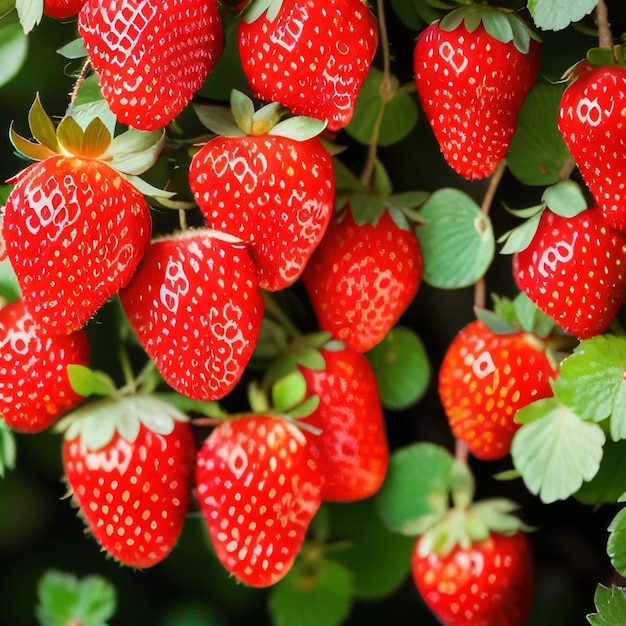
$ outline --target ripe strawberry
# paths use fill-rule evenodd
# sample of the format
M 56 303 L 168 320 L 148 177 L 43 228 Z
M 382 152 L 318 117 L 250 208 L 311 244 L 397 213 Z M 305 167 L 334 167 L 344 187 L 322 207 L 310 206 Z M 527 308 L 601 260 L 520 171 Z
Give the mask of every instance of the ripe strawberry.
M 580 338 L 584 339 L 601 333 L 608 328 L 626 298 L 626 238 L 609 228 L 599 210 L 593 207 L 570 218 L 561 217 L 546 209 L 541 217 L 537 231 L 528 247 L 516 253 L 513 258 L 513 273 L 519 287 L 540 309 L 555 320 L 564 329 Z
M 128 283 L 149 241 L 151 233 L 151 219 L 148 206 L 142 195 L 116 171 L 101 161 L 74 157 L 54 156 L 30 166 L 15 178 L 16 184 L 7 201 L 3 223 L 3 234 L 8 255 L 19 282 L 24 305 L 36 324 L 54 333 L 68 333 L 85 325 L 107 299 Z
M 370 497 L 378 491 L 385 477 L 389 461 L 389 451 L 383 413 L 374 373 L 367 359 L 350 348 L 344 346 L 337 349 L 322 348 L 320 352 L 325 359 L 325 369 L 317 370 L 299 366 L 307 384 L 307 394 L 320 396 L 320 404 L 314 412 L 306 418 L 306 423 L 321 430 L 321 434 L 308 436 L 311 446 L 319 449 L 320 463 L 325 479 L 322 494 L 323 500 L 350 501 Z
M 520 425 L 513 422 L 517 410 L 536 400 L 551 396 L 550 378 L 555 378 L 557 373 L 546 353 L 544 341 L 532 334 L 522 331 L 506 334 L 495 334 L 483 322 L 476 320 L 464 327 L 451 343 L 443 359 L 439 373 L 438 388 L 441 401 L 454 436 L 466 442 L 471 453 L 483 460 L 499 460 L 509 453 L 512 437 Z
M 457 20 L 450 25 L 455 27 L 450 30 L 446 22 L 435 21 L 420 34 L 414 52 L 415 81 L 421 104 L 447 163 L 460 175 L 469 179 L 488 177 L 507 152 L 516 124 L 519 110 L 539 73 L 540 45 L 531 39 L 528 53 L 523 53 L 511 42 L 505 44 L 487 33 L 482 22 L 469 31 L 466 22 Z M 490 19 L 497 17 L 507 18 L 491 11 Z M 518 31 L 526 27 L 518 23 L 516 27 Z
M 612 66 L 596 67 L 585 61 L 577 65 L 573 70 L 574 79 L 563 94 L 559 108 L 558 126 L 580 172 L 583 179 L 597 202 L 598 208 L 614 227 L 620 230 L 626 230 L 626 194 L 620 163 L 626 148 L 626 139 L 623 132 L 623 116 L 621 107 L 615 105 L 626 96 L 626 66 Z
M 396 323 L 414 298 L 421 282 L 423 263 L 419 243 L 414 234 L 396 225 L 387 210 L 375 224 L 356 225 L 349 208 L 342 217 L 332 221 L 323 240 L 313 255 L 303 274 L 303 280 L 312 303 L 320 327 L 358 352 L 365 352 L 378 344 Z
M 214 400 L 225 396 L 238 382 L 252 354 L 260 328 L 264 309 L 257 282 L 255 269 L 244 243 L 223 233 L 202 229 L 171 235 L 155 241 L 148 249 L 132 281 L 120 294 L 121 302 L 129 321 L 141 343 L 167 382 L 179 392 L 197 399 Z
M 153 130 L 164 127 L 180 113 L 199 89 L 221 54 L 223 47 L 223 33 L 217 0 L 142 0 L 86 0 L 79 16 L 78 30 L 83 39 L 92 65 L 99 76 L 102 94 L 119 121 L 141 130 Z
M 110 398 L 86 404 L 67 418 L 70 422 L 65 433 L 62 450 L 65 472 L 75 500 L 91 531 L 104 550 L 126 565 L 141 568 L 153 566 L 167 556 L 178 540 L 187 511 L 195 458 L 193 434 L 185 416 L 172 407 L 151 396 L 137 395 L 114 399 Z
M 377 21 L 364 0 L 327 0 L 322 3 L 309 0 L 274 0 L 269 8 L 256 18 L 254 2 L 239 25 L 239 51 L 245 74 L 256 96 L 269 102 L 279 102 L 296 114 L 314 117 L 327 122 L 329 130 L 336 131 L 346 126 L 352 118 L 356 98 L 368 72 L 378 44 Z
M 208 227 L 219 230 L 240 238 L 248 244 L 252 255 L 257 264 L 260 286 L 267 290 L 280 290 L 294 283 L 302 273 L 304 266 L 326 230 L 332 211 L 334 200 L 334 181 L 331 158 L 317 138 L 300 141 L 274 134 L 260 134 L 235 137 L 217 137 L 209 141 L 193 158 L 190 169 L 190 185 Z
M 466 547 L 457 546 L 449 553 L 442 557 L 433 551 L 423 549 L 424 538 L 418 539 L 412 557 L 412 569 L 414 581 L 421 597 L 443 626 L 525 626 L 531 609 L 534 575 L 534 569 L 531 548 L 526 534 L 520 530 L 511 535 L 492 532 L 488 538 Z
M 198 455 L 196 470 L 197 495 L 218 558 L 229 572 L 248 585 L 262 587 L 274 584 L 287 574 L 300 548 L 311 520 L 321 504 L 322 477 L 314 452 L 301 431 L 294 425 L 286 420 L 265 415 L 255 415 L 221 423 L 206 439 Z
M 45 15 L 57 19 L 65 19 L 77 15 L 82 7 L 86 0 L 44 0 L 44 4 L 43 11 Z
M 0 309 L 0 415 L 8 425 L 17 430 L 32 433 L 39 432 L 49 427 L 59 415 L 71 409 L 83 399 L 70 386 L 67 370 L 69 364 L 87 365 L 89 360 L 89 347 L 86 333 L 82 329 L 68 335 L 48 334 L 38 327 L 19 300 Z

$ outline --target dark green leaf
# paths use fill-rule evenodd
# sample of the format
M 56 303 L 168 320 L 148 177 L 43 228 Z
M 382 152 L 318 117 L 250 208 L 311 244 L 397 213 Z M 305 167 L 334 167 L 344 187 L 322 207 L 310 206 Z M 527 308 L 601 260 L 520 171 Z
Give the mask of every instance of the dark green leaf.
M 575 495 L 576 499 L 585 504 L 594 505 L 616 503 L 622 494 L 626 493 L 626 441 L 614 442 L 608 439 L 604 446 L 604 451 L 599 470 L 592 480 L 583 484 Z
M 0 298 L 4 299 L 8 302 L 15 302 L 19 297 L 20 292 L 18 282 L 12 267 L 8 259 L 3 260 L 5 261 L 0 261 Z
M 617 626 L 622 624 L 626 624 L 626 589 L 621 587 L 613 586 L 610 589 L 602 585 L 598 585 L 595 593 L 594 600 L 597 612 L 586 617 L 591 626 Z
M 411 2 L 407 0 L 391 0 L 391 5 L 400 19 L 407 28 L 414 30 L 418 30 L 424 26 L 424 24 Z
M 619 511 L 610 524 L 608 528 L 609 533 L 609 537 L 607 545 L 607 552 L 613 566 L 621 576 L 626 575 L 626 507 Z
M 17 449 L 14 432 L 12 431 L 0 417 L 0 478 L 4 477 L 6 470 L 14 469 L 17 455 Z

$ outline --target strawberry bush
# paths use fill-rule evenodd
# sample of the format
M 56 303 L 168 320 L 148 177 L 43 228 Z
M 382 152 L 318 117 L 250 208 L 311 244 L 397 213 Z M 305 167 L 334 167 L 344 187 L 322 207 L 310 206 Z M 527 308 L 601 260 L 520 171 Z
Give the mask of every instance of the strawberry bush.
M 6 133 L 0 145 L 0 521 L 0 622 L 9 624 L 306 625 L 423 623 L 457 626 L 623 625 L 626 621 L 626 463 L 626 337 L 622 325 L 626 283 L 626 203 L 620 163 L 625 145 L 626 17 L 618 0 L 325 0 L 0 0 L 0 111 Z

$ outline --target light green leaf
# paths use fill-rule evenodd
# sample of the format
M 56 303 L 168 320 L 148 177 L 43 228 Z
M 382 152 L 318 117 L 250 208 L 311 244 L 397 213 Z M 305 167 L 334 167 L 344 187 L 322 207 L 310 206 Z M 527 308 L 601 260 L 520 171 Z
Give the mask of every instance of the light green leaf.
M 394 327 L 381 342 L 366 354 L 375 374 L 382 404 L 386 408 L 392 410 L 399 410 L 404 409 L 418 402 L 427 390 L 431 377 L 431 367 L 423 343 L 416 333 L 407 328 Z
M 207 128 L 217 135 L 231 137 L 241 137 L 246 134 L 237 124 L 231 110 L 224 106 L 211 105 L 191 104 L 201 123 Z
M 273 406 L 280 412 L 287 412 L 298 405 L 305 399 L 307 388 L 306 380 L 301 371 L 296 369 L 278 380 L 272 386 L 271 392 Z
M 76 364 L 72 364 L 67 366 L 68 377 L 72 388 L 76 393 L 86 397 L 93 395 L 106 396 L 110 396 L 114 394 L 116 390 L 115 384 L 109 376 L 105 373 L 92 370 L 90 368 Z
M 133 175 L 140 175 L 146 171 L 155 164 L 161 153 L 165 142 L 165 132 L 162 130 L 147 132 L 130 128 L 123 133 L 113 138 L 105 154 L 102 158 L 107 159 L 111 166 L 122 173 Z
M 57 50 L 57 53 L 65 58 L 72 60 L 82 58 L 87 56 L 87 52 L 82 38 L 77 38 Z
M 33 28 L 39 24 L 43 16 L 44 0 L 16 0 L 16 8 L 19 19 L 25 34 L 28 34 Z
M 0 87 L 9 82 L 12 78 L 16 76 L 26 59 L 28 48 L 28 40 L 22 28 L 16 19 L 8 18 L 0 22 Z
M 508 233 L 504 244 L 500 251 L 501 254 L 512 254 L 525 249 L 529 246 L 537 231 L 542 213 L 535 214 L 531 217 Z
M 419 443 L 395 451 L 391 457 L 388 472 L 384 483 L 376 497 L 376 502 L 381 518 L 389 530 L 411 536 L 419 535 L 445 514 L 448 508 L 449 484 L 450 473 L 453 466 L 453 458 L 446 449 L 429 443 Z
M 587 202 L 580 186 L 575 181 L 568 179 L 557 183 L 547 188 L 542 195 L 542 199 L 550 210 L 561 217 L 572 218 L 588 208 Z
M 626 624 L 626 588 L 614 586 L 608 588 L 602 585 L 598 585 L 595 592 L 594 601 L 597 612 L 586 617 L 591 626 L 614 626 Z
M 485 274 L 494 257 L 495 243 L 491 221 L 481 211 L 472 198 L 463 192 L 449 187 L 434 192 L 421 208 L 420 213 L 426 224 L 416 226 L 416 234 L 420 242 L 424 261 L 424 280 L 434 287 L 449 289 L 465 287 L 473 284 Z
M 324 129 L 327 123 L 313 118 L 301 116 L 295 116 L 282 121 L 272 127 L 268 134 L 289 138 L 299 142 L 303 142 L 318 136 Z
M 176 193 L 167 191 L 156 187 L 139 177 L 132 175 L 125 175 L 125 178 L 142 194 L 156 199 L 163 204 L 167 201 L 174 197 Z M 180 208 L 185 208 L 184 206 Z
M 527 6 L 537 27 L 543 30 L 561 30 L 567 27 L 571 23 L 579 21 L 585 16 L 592 12 L 597 4 L 598 0 L 528 0 Z
M 608 527 L 609 535 L 607 546 L 607 553 L 611 560 L 611 563 L 617 572 L 622 576 L 626 575 L 626 508 L 622 508 L 616 515 Z
M 0 416 L 0 478 L 4 478 L 6 470 L 10 470 L 15 468 L 17 453 L 17 447 L 14 432 L 6 424 Z
M 520 472 L 527 487 L 531 493 L 538 495 L 543 502 L 548 503 L 565 499 L 575 493 L 581 486 L 583 482 L 591 480 L 598 471 L 602 457 L 605 435 L 599 425 L 583 421 L 567 407 L 554 398 L 537 401 L 518 411 L 515 419 L 523 424 L 513 437 L 511 453 L 515 468 Z
M 517 295 L 513 301 L 514 314 L 520 325 L 526 332 L 532 333 L 540 337 L 546 337 L 551 333 L 555 326 L 554 320 L 540 310 L 528 297 L 524 292 Z

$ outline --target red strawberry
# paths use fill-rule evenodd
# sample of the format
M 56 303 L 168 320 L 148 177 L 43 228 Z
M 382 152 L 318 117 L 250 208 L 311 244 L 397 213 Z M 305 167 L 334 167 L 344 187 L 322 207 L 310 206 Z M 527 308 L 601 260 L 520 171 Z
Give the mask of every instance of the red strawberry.
M 257 282 L 255 269 L 245 246 L 241 241 L 223 233 L 202 229 L 183 232 L 157 240 L 149 247 L 132 281 L 119 295 L 129 321 L 141 343 L 167 382 L 179 392 L 197 399 L 212 400 L 225 396 L 238 382 L 252 354 L 260 328 L 264 309 Z
M 550 316 L 566 330 L 583 339 L 599 334 L 606 330 L 620 308 L 626 296 L 626 238 L 609 228 L 599 209 L 591 208 L 569 218 L 561 217 L 546 209 L 541 217 L 537 231 L 528 247 L 516 253 L 513 258 L 513 273 L 519 287 L 541 310 Z
M 300 141 L 273 134 L 260 134 L 235 137 L 217 137 L 209 141 L 193 158 L 190 169 L 190 185 L 208 226 L 240 238 L 249 244 L 251 253 L 258 266 L 259 281 L 262 288 L 274 291 L 289 286 L 297 280 L 312 252 L 322 238 L 331 216 L 334 199 L 334 181 L 331 158 L 317 138 Z
M 621 161 L 626 150 L 626 138 L 623 131 L 624 116 L 622 107 L 617 104 L 626 98 L 626 66 L 613 66 L 595 67 L 584 60 L 574 68 L 574 80 L 563 93 L 559 109 L 558 126 L 580 172 L 582 177 L 595 199 L 599 209 L 616 229 L 626 230 L 626 203 L 625 184 L 622 175 Z
M 199 89 L 221 54 L 223 46 L 223 33 L 217 0 L 86 0 L 79 16 L 79 32 L 83 38 L 91 63 L 99 76 L 102 94 L 119 121 L 142 130 L 152 130 L 164 127 L 180 113 Z
M 505 44 L 487 33 L 482 22 L 470 30 L 463 20 L 456 19 L 449 23 L 436 21 L 426 28 L 419 36 L 414 53 L 415 82 L 422 106 L 446 161 L 457 173 L 468 179 L 488 177 L 507 152 L 516 124 L 519 110 L 539 73 L 540 45 L 531 39 L 528 53 L 523 53 L 511 42 Z M 505 14 L 499 15 L 492 10 L 489 18 L 509 19 Z M 515 27 L 514 32 L 524 28 L 519 22 Z
M 328 122 L 328 128 L 334 132 L 346 126 L 352 117 L 356 98 L 368 72 L 377 47 L 378 37 L 376 20 L 364 0 L 327 0 L 321 3 L 310 0 L 274 0 L 268 10 L 248 24 L 254 11 L 248 10 L 239 26 L 239 50 L 245 74 L 257 97 L 267 101 L 282 103 L 296 114 L 314 117 Z
M 74 157 L 54 156 L 30 166 L 15 178 L 16 184 L 7 201 L 3 223 L 3 234 L 8 254 L 20 285 L 24 305 L 37 324 L 48 330 L 59 333 L 68 333 L 85 325 L 105 301 L 129 281 L 149 241 L 151 233 L 151 219 L 148 206 L 142 195 L 116 171 L 101 161 Z
M 86 0 L 44 0 L 44 5 L 43 10 L 45 15 L 57 19 L 65 19 L 77 15 L 82 7 Z
M 332 221 L 324 238 L 312 257 L 302 277 L 320 326 L 358 352 L 364 352 L 377 345 L 397 322 L 415 296 L 421 282 L 423 263 L 419 243 L 414 234 L 396 225 L 387 210 L 375 224 L 356 225 L 349 208 L 341 218 Z
M 172 407 L 150 396 L 137 395 L 88 403 L 67 418 L 72 420 L 66 431 L 62 452 L 66 476 L 80 510 L 99 544 L 117 560 L 132 567 L 145 568 L 154 565 L 166 557 L 174 546 L 180 534 L 187 511 L 195 458 L 193 435 L 185 416 Z
M 293 424 L 283 419 L 264 415 L 257 415 L 224 422 L 217 427 L 205 441 L 198 455 L 196 471 L 197 494 L 218 558 L 228 571 L 246 584 L 257 587 L 265 587 L 277 582 L 287 574 L 300 548 L 311 520 L 321 504 L 321 491 L 323 480 L 314 452 L 301 431 Z
M 389 461 L 389 453 L 383 412 L 373 371 L 367 359 L 362 355 L 344 346 L 336 349 L 323 348 L 319 351 L 325 359 L 325 369 L 319 370 L 298 366 L 306 379 L 308 395 L 319 395 L 320 403 L 316 410 L 306 419 L 306 423 L 322 430 L 318 436 L 308 435 L 311 445 L 320 450 L 320 462 L 325 479 L 322 495 L 324 500 L 347 501 L 358 500 L 372 496 L 378 491 L 385 477 Z
M 42 431 L 50 426 L 59 415 L 71 409 L 83 399 L 70 386 L 67 370 L 69 364 L 87 365 L 89 360 L 89 346 L 85 332 L 80 330 L 68 335 L 47 334 L 38 327 L 25 309 L 21 300 L 0 308 L 0 415 L 8 425 L 17 430 L 33 433 Z
M 486 539 L 465 547 L 458 546 L 444 556 L 428 549 L 424 550 L 425 542 L 422 538 L 417 541 L 412 558 L 412 569 L 414 581 L 421 597 L 443 626 L 525 626 L 531 609 L 534 575 L 534 571 L 531 547 L 526 534 L 520 530 L 511 535 L 493 533 Z
M 443 359 L 439 373 L 438 388 L 441 401 L 454 436 L 466 442 L 471 453 L 483 460 L 497 460 L 509 454 L 512 437 L 520 425 L 514 422 L 515 413 L 521 408 L 536 400 L 551 396 L 550 378 L 556 378 L 558 372 L 553 366 L 545 351 L 546 345 L 538 336 L 522 331 L 505 334 L 495 334 L 483 322 L 476 320 L 464 327 L 450 345 Z

